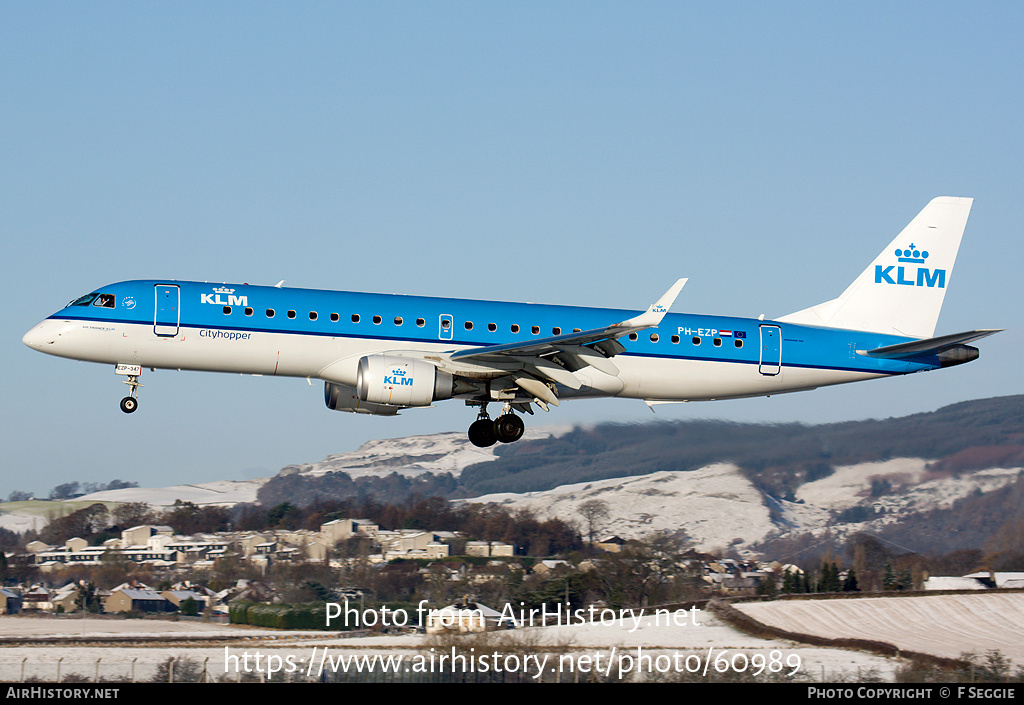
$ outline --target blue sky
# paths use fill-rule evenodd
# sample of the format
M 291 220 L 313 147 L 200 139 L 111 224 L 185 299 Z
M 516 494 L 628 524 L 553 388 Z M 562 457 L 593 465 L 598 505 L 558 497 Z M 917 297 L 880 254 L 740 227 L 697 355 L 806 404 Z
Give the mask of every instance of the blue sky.
M 457 401 L 384 419 L 328 412 L 318 382 L 165 371 L 144 374 L 140 410 L 128 418 L 117 407 L 125 388 L 108 367 L 43 356 L 20 344 L 23 332 L 71 299 L 111 282 L 137 277 L 259 283 L 643 309 L 681 275 L 691 278 L 673 310 L 773 318 L 836 296 L 931 198 L 944 194 L 976 198 L 937 334 L 993 326 L 1009 330 L 983 342 L 980 361 L 942 372 L 765 399 L 659 407 L 656 416 L 639 400 L 566 403 L 531 424 L 700 418 L 818 422 L 903 415 L 973 398 L 1020 393 L 1022 223 L 1024 183 L 1024 7 L 1017 3 L 607 3 L 341 3 L 4 3 L 0 5 L 0 231 L 4 244 L 0 349 L 7 368 L 0 390 L 4 445 L 1 499 L 15 489 L 44 493 L 59 482 L 130 480 L 145 486 L 272 475 L 286 464 L 315 461 L 372 439 L 467 428 L 475 413 Z

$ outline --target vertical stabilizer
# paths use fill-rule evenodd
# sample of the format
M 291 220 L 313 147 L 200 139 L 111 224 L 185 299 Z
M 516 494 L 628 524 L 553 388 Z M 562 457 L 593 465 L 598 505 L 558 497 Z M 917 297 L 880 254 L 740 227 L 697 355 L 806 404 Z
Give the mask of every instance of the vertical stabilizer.
M 927 339 L 933 335 L 973 200 L 969 198 L 941 197 L 931 201 L 914 219 L 838 298 L 782 317 L 779 321 L 846 329 L 860 330 Z

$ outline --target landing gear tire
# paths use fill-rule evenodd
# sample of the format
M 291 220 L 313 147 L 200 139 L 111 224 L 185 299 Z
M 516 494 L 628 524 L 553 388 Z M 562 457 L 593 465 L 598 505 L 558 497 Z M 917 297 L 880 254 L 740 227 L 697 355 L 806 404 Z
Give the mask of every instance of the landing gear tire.
M 138 402 L 136 398 L 129 396 L 121 399 L 120 406 L 121 410 L 125 413 L 131 413 L 135 411 L 138 407 Z
M 498 417 L 493 423 L 494 434 L 499 442 L 506 443 L 515 442 L 521 438 L 525 429 L 525 425 L 522 419 L 514 414 L 510 413 L 506 413 Z
M 482 418 L 471 424 L 468 433 L 469 439 L 474 446 L 481 447 L 489 447 L 495 444 L 498 439 L 495 432 L 495 424 L 490 419 Z

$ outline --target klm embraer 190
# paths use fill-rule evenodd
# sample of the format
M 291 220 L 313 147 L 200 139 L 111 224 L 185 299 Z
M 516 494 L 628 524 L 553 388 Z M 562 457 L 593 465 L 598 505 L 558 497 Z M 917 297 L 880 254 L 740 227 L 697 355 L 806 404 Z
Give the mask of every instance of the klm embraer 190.
M 932 337 L 973 199 L 945 197 L 933 200 L 838 298 L 773 320 L 667 313 L 686 281 L 681 279 L 643 313 L 596 308 L 284 288 L 280 286 L 225 285 L 167 280 L 128 281 L 109 285 L 75 300 L 31 329 L 22 339 L 27 346 L 52 355 L 113 365 L 130 389 L 120 406 L 125 413 L 135 412 L 143 367 L 300 377 L 325 381 L 325 403 L 331 410 L 385 415 L 455 397 L 480 410 L 469 430 L 469 439 L 479 447 L 519 440 L 525 428 L 519 414 L 558 405 L 561 399 L 611 397 L 641 399 L 650 404 L 763 396 L 958 365 L 978 358 L 978 349 L 966 344 L 999 331 L 989 329 Z M 503 405 L 500 415 L 492 422 L 486 409 L 491 402 Z

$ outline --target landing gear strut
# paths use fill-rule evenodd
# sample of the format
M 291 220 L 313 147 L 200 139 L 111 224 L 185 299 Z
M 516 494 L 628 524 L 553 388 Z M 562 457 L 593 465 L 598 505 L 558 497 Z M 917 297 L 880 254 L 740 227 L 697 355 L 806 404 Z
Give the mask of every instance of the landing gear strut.
M 490 447 L 496 442 L 509 443 L 519 440 L 525 431 L 525 425 L 521 418 L 512 412 L 511 405 L 506 404 L 501 415 L 496 420 L 492 421 L 486 411 L 487 402 L 482 402 L 480 411 L 477 419 L 469 428 L 469 439 L 476 447 Z
M 486 411 L 487 403 L 480 403 L 481 408 L 477 419 L 470 427 L 468 432 L 469 438 L 472 444 L 478 447 L 490 447 L 498 440 L 494 428 L 494 424 L 490 419 Z
M 526 426 L 520 417 L 509 411 L 498 417 L 494 422 L 494 432 L 498 440 L 504 443 L 510 443 L 519 440 L 522 436 Z
M 120 408 L 125 413 L 132 413 L 138 408 L 137 389 L 143 386 L 139 381 L 139 377 L 141 373 L 141 366 L 119 365 L 115 367 L 115 374 L 124 375 L 128 378 L 123 381 L 130 387 L 129 395 L 123 398 L 120 402 Z

